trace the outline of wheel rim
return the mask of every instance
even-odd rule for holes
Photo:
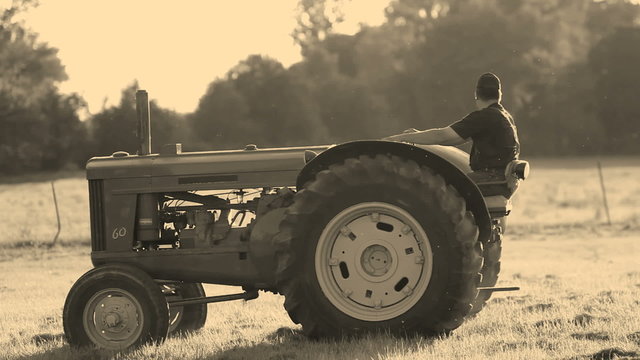
[[[168,333],[173,333],[177,329],[181,322],[183,317],[184,310],[183,306],[174,306],[169,308],[169,328]],[[161,289],[167,301],[173,301],[182,300],[183,298],[180,292],[175,286],[173,287],[166,285],[161,285]]]
[[[432,271],[433,257],[429,240],[420,223],[404,209],[391,204],[379,202],[367,202],[352,206],[337,214],[326,226],[319,238],[315,254],[315,265],[316,275],[320,286],[327,299],[342,312],[356,319],[367,321],[382,321],[394,318],[405,313],[415,305],[427,289]]]
[[[93,295],[88,301],[83,313],[83,324],[85,331],[92,342],[99,347],[107,349],[124,349],[134,344],[140,338],[145,320],[141,305],[132,294],[125,290],[116,288],[108,288],[100,291]]]

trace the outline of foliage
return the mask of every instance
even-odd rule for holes
[[[364,26],[354,35],[338,34],[333,29],[346,18],[341,7],[349,0],[299,0],[297,21],[292,37],[302,50],[303,60],[287,68],[275,60],[258,54],[246,57],[221,78],[213,80],[192,114],[178,114],[151,102],[153,151],[158,151],[164,143],[183,142],[186,150],[239,148],[250,142],[261,147],[332,143],[367,138],[377,138],[412,127],[423,128],[446,126],[473,110],[473,88],[478,74],[492,70],[503,80],[504,104],[516,117],[524,155],[552,155],[638,153],[640,107],[635,99],[640,83],[637,67],[640,57],[640,4],[623,0],[391,0],[385,11],[386,22],[376,27]],[[15,15],[35,5],[33,0],[20,0],[0,13],[0,156],[0,164],[5,172],[16,173],[44,169],[59,169],[69,163],[81,164],[91,155],[107,155],[118,149],[136,153],[134,93],[138,85],[134,83],[123,90],[121,102],[96,114],[82,124],[76,114],[85,105],[80,96],[60,94],[56,86],[67,77],[55,49],[39,42],[36,35],[14,20]]]
[[[293,31],[292,36],[295,42],[300,45],[304,54],[306,50],[313,47],[324,40],[332,31],[334,26],[344,21],[344,14],[341,9],[346,0],[300,0],[298,4],[297,26]]]
[[[293,35],[302,48],[303,61],[286,69],[260,56],[253,56],[238,64],[226,77],[213,82],[191,119],[196,133],[209,139],[216,133],[215,146],[236,147],[260,137],[260,144],[312,143],[319,138],[325,143],[379,137],[411,127],[426,128],[448,125],[474,109],[472,93],[477,75],[487,71],[496,72],[504,82],[504,104],[516,116],[525,155],[588,154],[638,150],[630,146],[637,137],[638,108],[632,97],[637,83],[632,65],[640,53],[638,39],[632,35],[640,15],[640,6],[621,0],[598,1],[574,0],[393,0],[386,9],[387,22],[377,27],[364,27],[354,35],[335,34],[332,27],[343,19],[336,1],[300,0],[297,26]],[[289,131],[262,124],[302,124],[317,131],[311,133]],[[287,114],[295,114],[298,121],[271,118],[267,102]],[[296,95],[294,103],[279,101],[278,93]],[[630,90],[623,96],[610,96],[621,87]],[[618,120],[609,121],[610,108],[615,108]],[[285,81],[271,81],[276,77],[289,79]],[[603,73],[602,67],[615,70]]]
[[[640,27],[621,27],[614,32],[597,43],[589,54],[589,62],[594,78],[594,95],[596,107],[596,115],[604,126],[605,132],[609,138],[608,151],[619,153],[638,152],[638,146],[640,138],[640,106],[637,99],[640,92],[640,73],[637,68],[640,61]]]
[[[326,140],[324,127],[318,118],[317,111],[306,88],[292,72],[288,72],[277,60],[254,55],[241,62],[228,72],[226,78],[212,83],[206,93],[200,100],[198,107],[190,119],[194,132],[203,146],[218,148],[238,147],[248,143],[255,143],[261,146],[300,145],[306,143]]]
[[[88,120],[88,125],[91,135],[91,156],[102,156],[109,155],[116,151],[126,151],[134,155],[138,150],[138,143],[136,131],[137,127],[136,99],[135,94],[139,84],[135,82],[123,89],[119,105],[104,109]],[[155,101],[151,100],[149,107],[150,115],[152,119],[151,133],[152,143],[152,151],[158,153],[164,144],[179,143],[186,142],[188,135],[184,117],[176,112],[161,108]]]
[[[67,164],[79,161],[78,154],[83,148],[84,129],[76,113],[84,104],[83,100],[75,94],[69,95],[60,94],[57,89],[57,83],[66,79],[64,68],[57,56],[57,49],[38,42],[37,35],[27,30],[24,25],[14,20],[15,15],[33,5],[31,1],[14,1],[11,7],[0,11],[0,126],[3,130],[0,134],[0,167],[6,173],[17,173],[41,169],[58,169]]]

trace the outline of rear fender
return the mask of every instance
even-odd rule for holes
[[[468,164],[469,159],[468,154],[454,147],[433,145],[419,146],[396,142],[372,140],[368,141],[358,141],[346,143],[329,148],[308,162],[298,175],[296,184],[298,189],[302,189],[304,185],[313,179],[317,173],[328,168],[332,164],[341,163],[347,158],[357,157],[361,155],[375,155],[380,154],[393,155],[412,160],[422,166],[428,167],[439,174],[460,193],[466,201],[467,209],[473,213],[479,229],[479,240],[483,242],[489,239],[491,232],[491,220],[483,197],[476,184],[465,174],[471,171]]]

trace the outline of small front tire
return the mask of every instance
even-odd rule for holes
[[[205,325],[207,316],[207,303],[203,304],[197,304],[191,305],[170,307],[169,322],[169,334],[191,332],[201,329]],[[201,283],[190,283],[177,282],[161,284],[161,289],[168,301],[172,301],[193,298],[201,298],[206,296],[204,289]]]
[[[169,323],[169,312],[167,303],[160,289],[151,277],[143,271],[131,266],[119,264],[111,264],[94,268],[78,279],[69,292],[63,309],[63,322],[66,339],[71,346],[76,347],[94,346],[98,348],[110,350],[124,350],[151,342],[160,343],[167,337]]]

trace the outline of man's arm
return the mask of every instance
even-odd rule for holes
[[[465,143],[467,141],[458,135],[459,134],[450,127],[446,127],[444,128],[438,128],[395,135],[384,138],[384,140],[401,141],[427,145],[457,145]]]

